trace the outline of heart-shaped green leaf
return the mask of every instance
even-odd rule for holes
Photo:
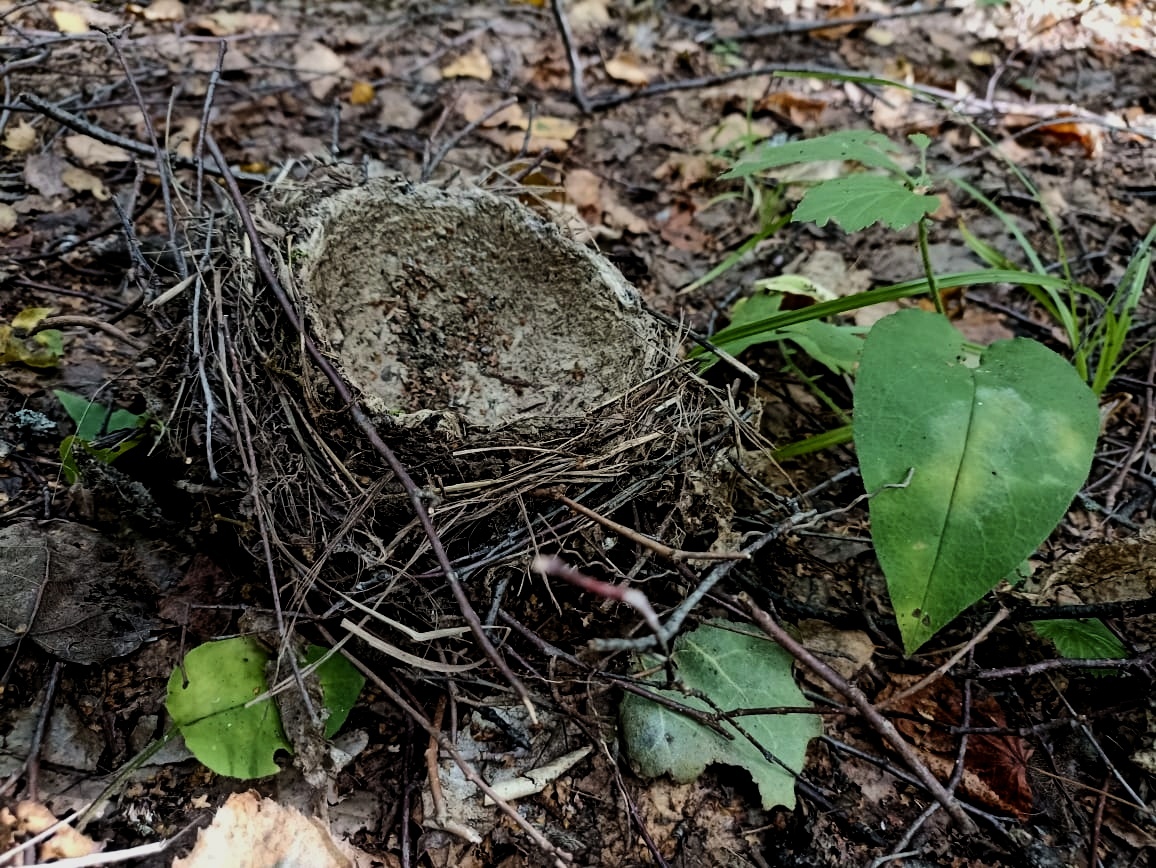
[[[183,667],[175,668],[168,683],[167,710],[184,736],[187,746],[201,762],[217,773],[242,779],[253,779],[275,774],[281,770],[273,758],[277,750],[291,751],[292,747],[284,735],[277,706],[268,698],[247,707],[248,703],[267,690],[266,665],[270,655],[254,638],[245,636],[208,643],[193,649],[185,656]]]
[[[854,435],[865,490],[875,493],[870,502],[872,536],[907,652],[912,652],[1017,567],[1054,529],[1089,472],[1100,424],[1095,396],[1066,361],[1040,344],[1024,339],[997,342],[983,352],[976,367],[967,366],[962,337],[941,315],[908,309],[878,321],[865,341],[855,390]]]

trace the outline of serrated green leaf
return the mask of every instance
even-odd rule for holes
[[[626,694],[620,709],[627,751],[643,776],[652,777],[668,774],[679,783],[694,780],[713,762],[748,769],[758,787],[764,809],[778,805],[795,806],[794,775],[770,760],[729,722],[722,726],[734,739],[729,739],[671,709],[636,695]],[[749,625],[712,620],[676,641],[672,656],[680,679],[688,689],[700,691],[723,711],[781,706],[809,706],[793,680],[791,657],[772,641],[749,633]],[[803,765],[808,741],[822,733],[818,715],[804,714],[746,715],[737,718],[743,729],[786,766],[797,772]],[[707,712],[716,711],[704,700],[675,691],[656,691],[684,705]]]
[[[788,164],[830,161],[854,161],[867,166],[902,174],[902,170],[888,154],[899,152],[899,147],[884,135],[867,130],[843,130],[816,138],[777,145],[766,145],[722,175],[723,179],[742,178]]]
[[[965,366],[964,339],[943,316],[909,309],[882,319],[870,332],[861,355],[854,399],[854,436],[864,485],[870,493],[872,536],[907,651],[913,652],[957,615],[981,597],[1036,549],[1057,524],[1089,472],[1099,428],[1096,397],[1066,361],[1036,342],[1023,339],[997,342],[983,352],[976,369]],[[885,488],[903,482],[912,471],[907,487]]]
[[[1061,656],[1071,659],[1124,659],[1127,655],[1127,650],[1117,637],[1098,619],[1057,619],[1031,622],[1038,635],[1052,642]]]
[[[277,750],[291,751],[291,747],[283,732],[277,706],[268,698],[246,708],[246,704],[267,690],[266,667],[269,653],[252,637],[238,637],[200,645],[185,656],[183,667],[175,668],[169,680],[166,707],[175,724],[180,730],[190,751],[206,766],[219,774],[242,779],[253,779],[275,774],[280,770],[273,757]]]
[[[813,222],[821,226],[834,219],[846,232],[860,231],[878,221],[894,229],[906,228],[937,209],[940,203],[937,197],[913,192],[903,184],[889,177],[869,174],[856,174],[823,182],[809,189],[803,197],[792,216],[793,222]]]

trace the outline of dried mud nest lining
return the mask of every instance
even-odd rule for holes
[[[582,417],[592,407],[637,385],[658,370],[658,331],[641,310],[637,293],[601,257],[572,241],[517,202],[474,189],[449,190],[386,179],[342,191],[313,203],[302,212],[301,231],[309,233],[294,248],[292,260],[317,333],[328,341],[345,374],[373,412],[392,415],[451,410],[475,427],[496,427],[525,416]]]

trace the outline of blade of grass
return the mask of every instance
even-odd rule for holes
[[[776,331],[789,325],[844,313],[883,302],[892,301],[927,293],[929,286],[926,277],[907,281],[817,304],[798,310],[784,311],[769,317],[735,327],[724,328],[711,337],[712,342],[724,346],[728,342]],[[1058,289],[1068,284],[1061,278],[1013,270],[993,269],[989,270],[941,275],[936,279],[940,290],[977,285],[1004,283]],[[708,352],[699,348],[690,353],[691,358],[707,358]]]

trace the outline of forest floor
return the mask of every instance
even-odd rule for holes
[[[373,2],[0,2],[0,585],[0,865],[103,852],[107,860],[142,865],[267,865],[288,854],[304,865],[1036,866],[1145,866],[1156,853],[1156,548],[1152,438],[1156,407],[1156,314],[1150,277],[1123,349],[1127,361],[1100,395],[1101,440],[1089,479],[1058,528],[1032,558],[1026,586],[1000,586],[912,655],[905,654],[872,543],[851,444],[774,462],[769,451],[847,424],[853,382],[777,341],[742,354],[758,383],[722,364],[697,381],[735,421],[696,435],[700,452],[633,500],[563,523],[556,490],[524,485],[507,519],[526,530],[520,549],[460,575],[473,609],[504,630],[495,645],[525,694],[479,648],[455,638],[469,619],[425,547],[335,591],[284,577],[356,549],[336,545],[385,473],[342,419],[343,400],[314,398],[302,374],[276,381],[282,321],[264,336],[229,307],[230,250],[174,249],[173,239],[212,239],[208,216],[235,212],[200,133],[210,131],[249,202],[331,163],[453,187],[472,184],[521,201],[612,262],[658,318],[701,336],[716,333],[760,279],[801,273],[837,298],[924,275],[915,230],[788,222],[769,232],[811,183],[848,168],[825,162],[810,174],[728,180],[719,177],[765,140],[794,141],[840,130],[872,130],[902,146],[924,133],[930,173],[964,179],[1004,213],[1050,269],[1110,297],[1156,217],[1156,10],[1145,0],[892,3],[876,0]],[[768,805],[746,769],[716,763],[686,783],[642,775],[624,747],[617,711],[638,659],[594,640],[646,635],[638,610],[602,585],[579,588],[530,572],[530,550],[562,551],[603,581],[640,587],[663,618],[683,602],[716,565],[678,557],[660,569],[653,541],[684,551],[737,551],[761,538],[767,545],[727,569],[682,630],[721,616],[751,624],[749,600],[769,611],[869,704],[870,715],[800,658],[795,677],[822,720],[789,797]],[[149,753],[167,731],[166,690],[186,650],[217,638],[260,632],[242,610],[292,615],[302,636],[324,646],[359,602],[431,638],[402,661],[378,644],[346,646],[371,672],[345,726],[347,756],[320,784],[292,765],[250,782],[211,772],[176,739]],[[332,489],[267,485],[268,468],[307,475],[316,454],[288,458],[300,433],[236,406],[210,430],[183,409],[228,390],[236,383],[289,383],[288,392],[249,397],[284,405],[355,470]],[[955,289],[944,297],[954,325],[974,344],[1027,336],[1070,358],[1071,335],[1022,289],[1003,284]],[[1022,267],[1023,249],[1006,222],[957,185],[942,183],[929,234],[930,269],[941,275],[983,267],[969,236]],[[1125,652],[1097,670],[1063,657],[1030,626],[1044,604],[1099,617]],[[75,430],[62,391],[105,416],[88,439],[116,452],[112,409],[157,423],[109,466],[98,456],[65,473],[60,442]],[[544,766],[564,753],[573,763],[494,808],[462,776],[471,769],[490,780]],[[395,512],[374,500],[376,543],[421,532],[399,488]],[[489,518],[448,539],[451,559],[495,545],[514,531]],[[250,348],[205,373],[203,346],[235,326]],[[423,443],[398,452],[431,491],[460,470],[424,464]],[[41,827],[84,812],[82,828],[8,855]],[[839,321],[866,327],[907,301],[862,307]],[[211,849],[208,826],[232,824],[226,856]],[[250,423],[262,453],[229,446]],[[63,343],[27,336],[47,316]],[[919,770],[948,785],[938,800]],[[277,532],[255,529],[268,506]],[[626,491],[630,467],[605,486]],[[157,147],[178,156],[160,173]],[[369,587],[389,574],[392,596]]]

